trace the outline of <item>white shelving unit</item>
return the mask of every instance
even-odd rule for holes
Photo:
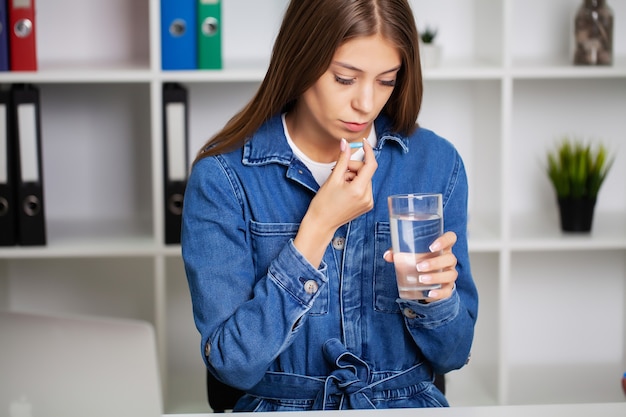
[[[482,298],[472,361],[466,368],[448,375],[448,395],[452,405],[468,405],[624,401],[619,383],[626,366],[626,152],[626,0],[607,0],[615,15],[613,67],[575,67],[570,64],[571,20],[580,0],[412,0],[418,25],[437,25],[444,50],[441,67],[425,70],[424,108],[418,121],[453,141],[465,159],[470,183],[470,248],[474,275]],[[206,412],[205,376],[178,245],[163,245],[161,89],[166,81],[182,82],[190,92],[190,157],[254,92],[263,75],[286,0],[224,0],[224,71],[160,71],[159,0],[107,1],[54,0],[37,2],[39,71],[31,73],[0,73],[0,85],[22,82],[37,84],[41,89],[44,180],[49,242],[46,247],[0,247],[0,310],[71,313],[144,319],[155,324],[161,361],[166,413]],[[556,202],[542,166],[546,150],[564,133],[600,138],[619,154],[600,194],[592,234],[568,236],[559,231]]]

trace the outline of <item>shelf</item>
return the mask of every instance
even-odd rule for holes
[[[551,60],[543,59],[528,59],[516,61],[509,71],[511,77],[518,79],[591,79],[614,78],[626,78],[626,56],[619,56],[614,58],[614,65],[605,67],[597,66],[575,66],[568,60],[564,58]]]
[[[223,70],[204,70],[182,71],[164,71],[160,73],[159,77],[162,82],[207,83],[232,82],[258,82],[263,79],[267,68],[267,62],[260,60],[239,60],[241,61],[225,63]]]
[[[113,83],[148,83],[152,78],[152,74],[148,68],[137,66],[116,65],[108,63],[101,65],[96,65],[92,64],[71,66],[65,63],[55,65],[41,65],[39,70],[35,72],[4,72],[0,73],[0,83],[32,83],[36,84],[47,83],[90,83],[94,84]]]
[[[88,258],[62,258],[52,259],[32,258],[0,260],[0,281],[4,281],[9,290],[6,302],[9,308],[15,311],[85,315],[137,319],[154,323],[153,313],[155,308],[154,294],[155,288],[153,277],[155,273],[154,262],[150,257],[130,257],[118,258],[114,260],[100,257]]]
[[[626,214],[622,213],[600,211],[595,213],[593,227],[591,233],[571,233],[561,231],[556,205],[549,215],[538,213],[515,216],[512,220],[512,233],[510,247],[513,251],[579,251],[602,250],[626,250]]]
[[[456,59],[444,59],[439,66],[432,68],[425,68],[423,71],[423,78],[425,81],[432,80],[500,80],[505,73],[503,67],[493,62],[484,60],[464,58]]]
[[[262,60],[243,60],[227,63],[223,70],[193,70],[152,72],[146,63],[78,62],[53,62],[41,63],[38,71],[30,72],[0,72],[0,83],[124,83],[149,82],[156,79],[162,82],[212,83],[227,82],[251,82],[260,81],[264,78],[268,62]],[[617,57],[614,65],[607,67],[590,67],[574,66],[564,59],[549,61],[541,59],[519,61],[509,68],[488,61],[469,59],[444,60],[439,67],[423,69],[424,81],[448,80],[453,81],[489,80],[500,81],[509,78],[521,80],[531,79],[583,79],[626,78],[626,58]]]
[[[47,220],[48,243],[44,246],[24,246],[4,247],[0,248],[0,259],[47,259],[64,258],[68,259],[89,257],[109,259],[113,258],[144,257],[151,258],[159,250],[159,246],[155,241],[150,231],[150,224],[129,220],[106,221],[101,219],[91,220]]]

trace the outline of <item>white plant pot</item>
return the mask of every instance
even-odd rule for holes
[[[431,68],[438,67],[441,61],[442,49],[440,45],[436,44],[428,44],[420,43],[420,57],[422,65],[422,68]]]

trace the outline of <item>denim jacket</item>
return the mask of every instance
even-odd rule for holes
[[[373,177],[374,209],[340,227],[326,250],[321,265],[315,269],[292,244],[300,222],[319,187],[304,164],[294,156],[285,136],[279,115],[266,122],[243,147],[229,153],[203,158],[192,167],[185,195],[182,231],[182,252],[192,300],[195,323],[201,335],[201,351],[209,371],[225,383],[247,392],[234,409],[240,411],[260,411],[338,408],[375,408],[447,406],[446,398],[432,385],[433,373],[444,373],[462,367],[469,358],[478,306],[478,294],[471,275],[467,241],[467,180],[463,162],[451,143],[428,130],[419,127],[409,138],[390,131],[390,121],[382,115],[375,121],[378,143],[374,150],[379,166]],[[393,193],[443,193],[444,231],[453,230],[459,239],[452,249],[458,261],[458,278],[451,298],[426,304],[398,298],[394,266],[383,259],[383,254],[391,245],[387,197]]]

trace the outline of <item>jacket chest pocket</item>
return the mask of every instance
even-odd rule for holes
[[[300,225],[296,223],[265,223],[250,221],[250,226],[251,245],[255,271],[255,275],[257,278],[265,276],[272,261],[276,259],[291,239],[295,238]],[[319,315],[328,313],[329,297],[328,284],[320,289],[321,293],[317,297],[313,306],[309,311],[309,315]],[[292,279],[299,279],[295,275]]]
[[[395,271],[393,263],[386,262],[383,258],[383,254],[391,247],[390,227],[389,222],[378,222],[375,226],[374,271],[373,284],[374,309],[379,312],[388,313],[400,313],[399,307],[396,300],[399,296],[396,279]]]

